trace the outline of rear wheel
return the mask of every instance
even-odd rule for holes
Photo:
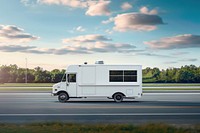
[[[116,93],[116,95],[115,93],[113,97],[115,102],[119,102],[123,101],[123,95],[119,93]]]
[[[63,92],[59,94],[58,97],[59,102],[62,102],[63,103],[67,101],[68,99],[69,101],[69,97],[68,94],[67,94]]]

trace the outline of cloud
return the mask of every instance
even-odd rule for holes
[[[140,55],[149,56],[157,57],[161,57],[164,58],[162,57],[167,58],[171,58],[171,56],[165,55],[156,54],[152,53],[136,53],[136,55]]]
[[[76,29],[76,31],[83,32],[86,30],[86,28],[85,30],[82,26],[78,26]]]
[[[95,16],[110,15],[111,13],[111,12],[108,7],[108,6],[110,3],[110,1],[106,0],[37,0],[37,3],[41,4],[52,5],[61,5],[70,7],[75,8],[86,8],[87,10],[85,14],[91,16]]]
[[[150,10],[146,7],[145,6],[141,8],[140,7],[140,12],[144,14],[155,15],[159,14],[157,13],[159,12],[155,9]]]
[[[175,52],[177,53],[173,53],[171,54],[177,56],[182,55],[189,54],[189,52]]]
[[[63,43],[69,44],[65,46],[65,48],[76,51],[80,51],[90,53],[96,53],[94,52],[103,53],[110,52],[127,53],[134,52],[136,47],[134,45],[121,43],[111,43],[112,39],[109,38],[105,36],[96,34],[93,34],[89,35],[79,36],[71,38],[63,39]]]
[[[115,25],[114,30],[122,32],[129,31],[151,31],[156,29],[158,24],[164,24],[162,18],[157,15],[153,15],[138,13],[124,13],[126,14],[121,14],[117,15],[114,19],[114,23]]]
[[[195,58],[189,58],[187,59],[183,59],[178,61],[189,62],[193,62],[199,60]]]
[[[20,0],[21,3],[26,6],[34,7],[37,3],[37,1],[33,0]]]
[[[176,49],[187,48],[200,47],[200,35],[184,34],[183,35],[179,35],[171,37],[168,37],[162,38],[158,40],[148,41],[144,42],[144,44],[146,44],[150,46],[151,48],[158,49]]]
[[[132,8],[132,5],[130,3],[126,2],[124,2],[121,6],[122,10],[124,10],[124,11],[128,10]]]
[[[83,43],[90,42],[105,41],[109,41],[113,40],[102,35],[94,34],[90,34],[92,35],[87,35],[79,36],[71,38],[63,39],[63,43],[70,43],[68,44],[73,43]]]
[[[34,46],[28,46],[14,45],[0,45],[0,50],[4,52],[14,52],[19,51],[17,52],[21,51],[19,52],[24,52],[30,49],[37,48]]]
[[[101,0],[97,3],[89,6],[89,7],[85,14],[91,16],[99,16],[106,15],[107,16],[111,14],[111,12],[108,7],[108,6],[110,3],[110,1],[107,1]]]
[[[54,5],[54,4],[58,5],[62,5],[71,7],[76,8],[85,8],[91,3],[93,2],[90,0],[86,1],[78,0],[37,0],[37,2],[41,4]]]
[[[25,33],[24,30],[16,26],[12,25],[0,25],[0,43],[23,43],[28,42],[39,39],[39,37],[37,37],[28,33]]]
[[[107,20],[103,20],[102,22],[103,24],[107,24],[113,22],[114,21],[114,17],[112,17]]]
[[[163,62],[166,64],[173,64],[181,62],[191,62],[198,61],[198,59],[194,58],[189,58],[185,59],[182,59],[177,61],[173,61]]]
[[[123,43],[111,43],[112,39],[102,35],[98,35],[94,34],[95,35],[89,35],[73,37],[73,38],[64,39],[63,42],[68,44],[66,44],[59,48],[39,48],[35,46],[31,46],[11,45],[1,45],[0,47],[0,51],[7,52],[20,52],[24,53],[43,54],[52,54],[56,55],[73,54],[83,54],[102,53],[130,53],[138,51],[134,45]]]
[[[99,42],[95,42],[95,43],[92,47],[88,47],[88,50],[96,52],[117,52],[121,53],[126,52],[131,52],[131,50],[136,48],[136,47],[130,44],[116,43]]]
[[[106,29],[105,32],[109,34],[112,34],[114,32],[112,30],[108,29]]]

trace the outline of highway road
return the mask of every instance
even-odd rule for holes
[[[0,123],[23,123],[61,121],[61,122],[78,123],[132,123],[137,124],[150,122],[154,122],[159,123],[161,122],[173,124],[195,124],[200,123],[200,92],[192,92],[182,93],[182,91],[176,91],[176,93],[172,92],[168,92],[144,93],[143,97],[139,99],[131,100],[128,99],[121,103],[115,103],[113,100],[104,98],[76,99],[71,99],[66,103],[58,103],[57,97],[53,97],[48,93],[0,93]]]

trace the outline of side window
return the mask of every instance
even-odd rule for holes
[[[68,74],[68,79],[67,77],[68,81],[69,82],[76,82],[76,74]]]
[[[109,81],[112,82],[123,82],[123,71],[121,70],[110,70],[109,73]]]
[[[66,80],[66,74],[64,74],[62,78],[61,82],[65,82]]]
[[[109,82],[137,82],[137,70],[110,70],[109,73]]]
[[[124,82],[137,82],[137,71],[135,70],[125,70],[124,73]]]

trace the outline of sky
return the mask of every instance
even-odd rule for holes
[[[163,69],[174,67],[179,67],[192,64],[200,67],[200,7],[199,9],[200,1],[196,0],[1,0],[0,9],[0,65],[5,65],[16,64],[20,67],[26,67],[26,58],[28,68],[34,68],[38,66],[48,70],[57,69],[63,69],[72,64],[82,64],[86,62],[93,65],[96,60],[103,60],[105,64],[125,64],[142,65],[143,68],[150,67],[156,67]]]

